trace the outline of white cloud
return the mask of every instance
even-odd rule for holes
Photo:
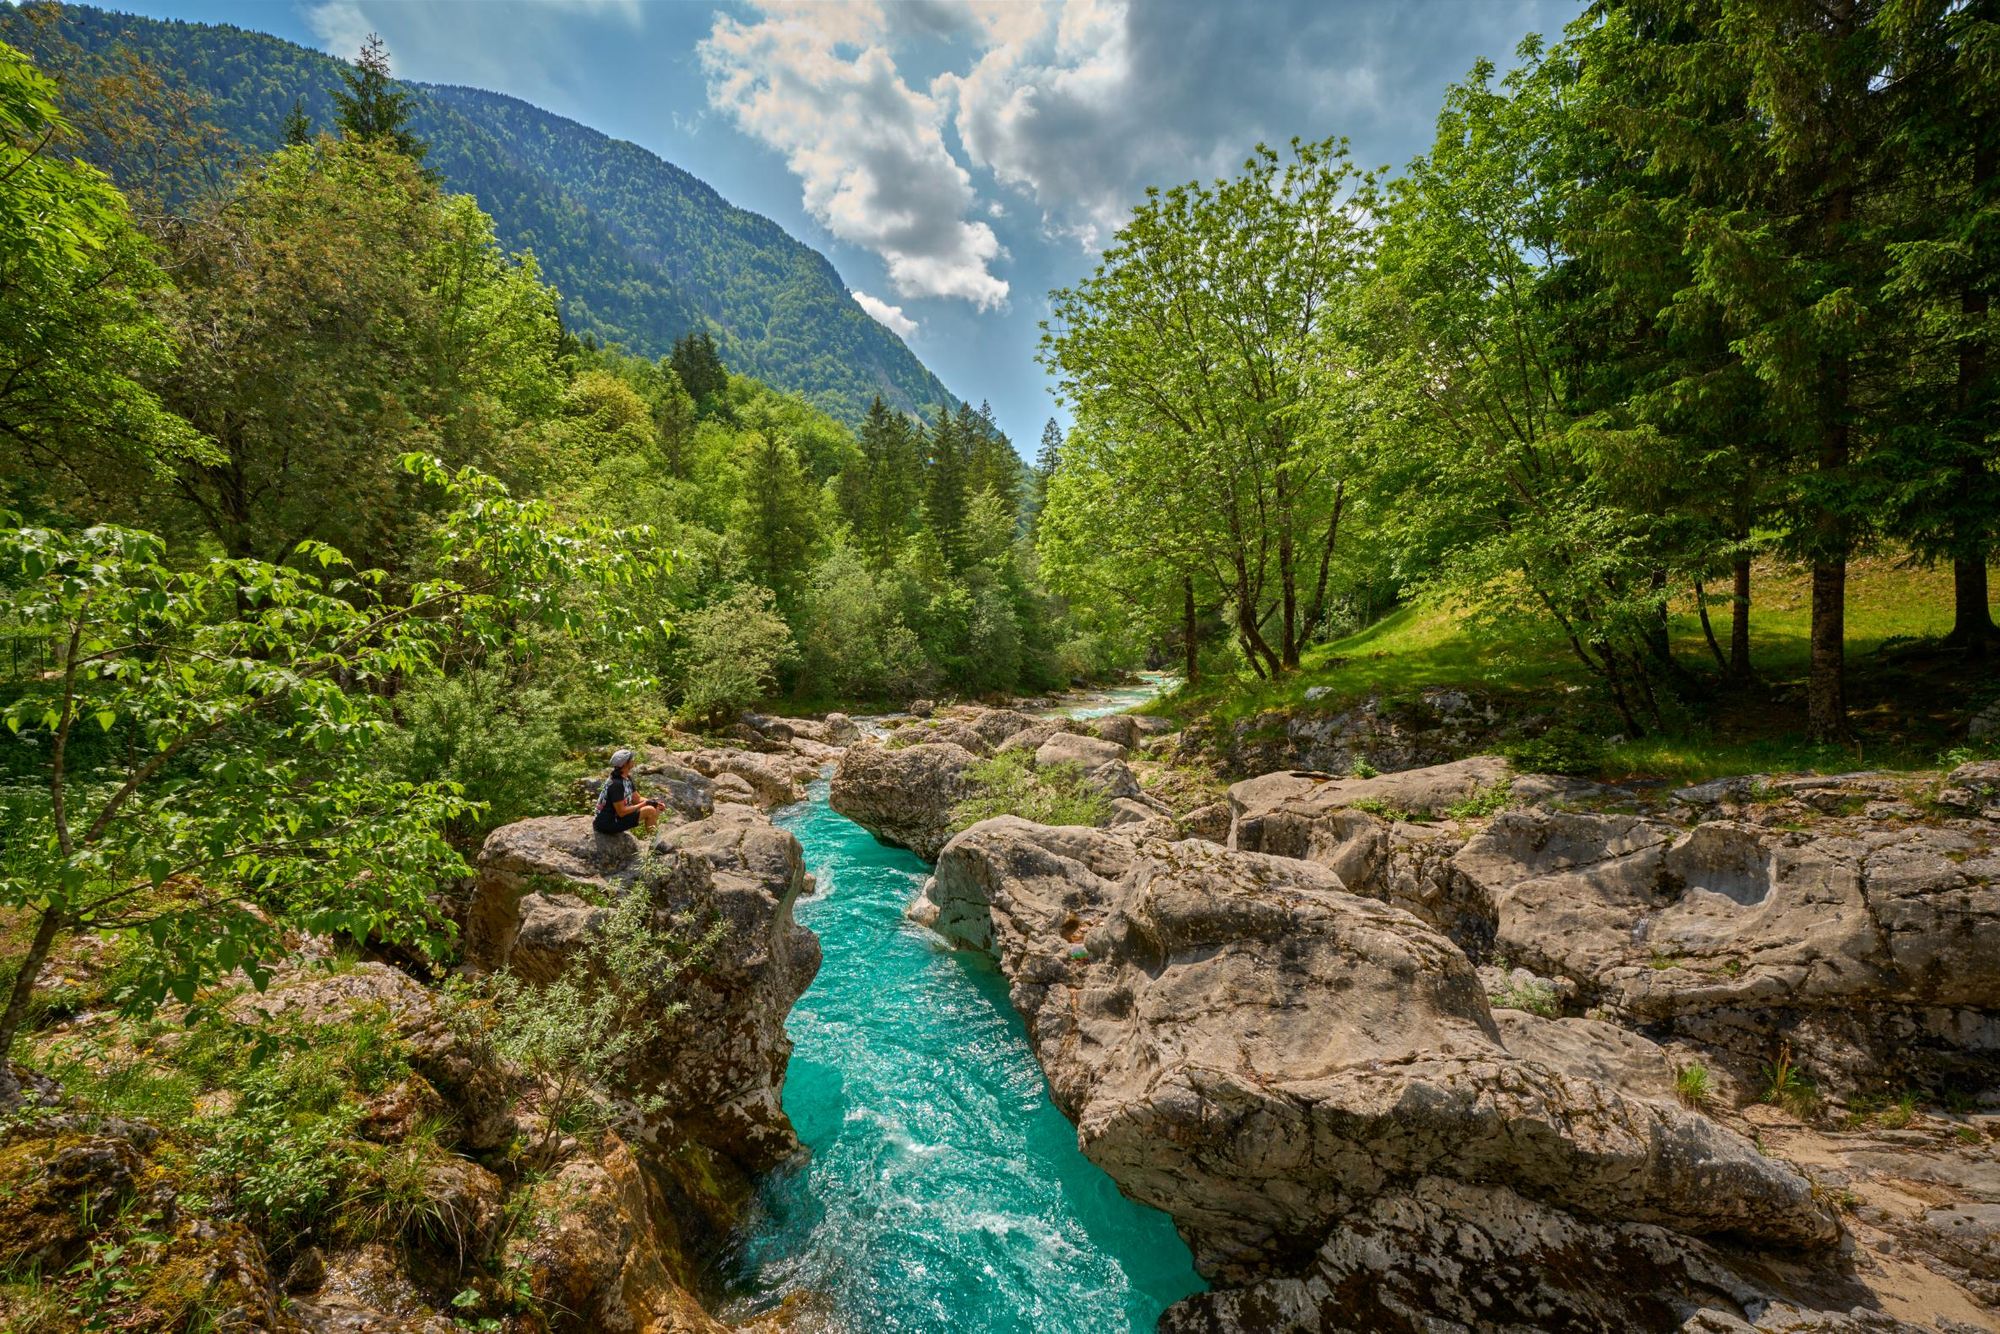
[[[958,297],[983,310],[1004,305],[1009,288],[990,268],[1005,253],[990,225],[969,217],[978,205],[969,173],[953,157],[942,138],[944,107],[936,99],[911,87],[897,70],[884,11],[874,3],[816,4],[767,0],[755,22],[720,15],[700,49],[713,106],[728,113],[744,132],[781,152],[802,186],[804,206],[837,238],[873,251],[884,261],[891,285],[901,297]],[[938,15],[927,9],[919,26],[929,31]]]
[[[867,293],[857,290],[850,294],[867,314],[903,339],[909,339],[919,327],[917,321],[907,316],[900,306],[891,305]]]
[[[353,0],[328,0],[312,7],[307,14],[307,21],[327,52],[343,59],[353,59],[370,33],[374,31],[374,26]]]

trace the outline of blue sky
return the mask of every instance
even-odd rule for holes
[[[1443,88],[1484,55],[1504,65],[1524,33],[1554,34],[1581,9],[1580,0],[925,0],[777,0],[723,4],[694,0],[108,0],[117,9],[255,28],[347,57],[370,30],[385,37],[399,76],[501,90],[657,152],[827,254],[870,313],[896,330],[958,395],[988,401],[1021,451],[1032,455],[1044,419],[1061,413],[1033,356],[1049,289],[1078,281],[1144,188],[1228,173],[1257,142],[1346,135],[1360,165],[1399,165],[1426,147]]]

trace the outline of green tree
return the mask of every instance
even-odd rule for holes
[[[287,146],[298,146],[308,143],[313,136],[311,119],[306,112],[301,98],[295,98],[291,108],[286,116],[282,130],[282,139]]]
[[[686,616],[681,626],[682,711],[689,717],[714,727],[731,715],[759,701],[775,688],[780,669],[793,655],[793,643],[785,620],[777,614],[769,589],[753,586],[736,589],[727,596]]]
[[[353,62],[342,66],[339,73],[344,87],[332,92],[337,111],[336,120],[343,136],[365,142],[382,142],[413,161],[422,161],[429,147],[409,130],[413,94],[394,81],[387,49],[379,34],[369,33]]]
[[[728,387],[729,376],[717,352],[712,338],[706,330],[685,334],[674,342],[669,359],[670,366],[702,414],[711,416],[723,401]]]
[[[1372,179],[1351,167],[1345,143],[1294,143],[1289,160],[1262,145],[1234,179],[1150,192],[1088,280],[1053,294],[1040,355],[1105,452],[1100,465],[1121,491],[1175,500],[1169,524],[1233,601],[1237,634],[1251,665],[1267,675],[1297,666],[1302,645],[1323,614],[1326,579],[1338,537],[1344,440],[1325,417],[1318,366],[1328,319],[1365,266]],[[1264,628],[1276,614],[1278,643],[1270,643]]]
[[[184,345],[179,365],[160,377],[166,403],[215,442],[217,456],[179,469],[174,488],[190,516],[230,554],[281,563],[305,539],[339,541],[366,565],[398,565],[421,511],[394,461],[406,449],[426,449],[456,464],[479,464],[517,485],[543,482],[548,474],[521,422],[557,408],[556,339],[549,298],[530,259],[514,264],[498,251],[489,223],[468,198],[443,195],[407,158],[375,142],[322,140],[278,153],[244,180],[228,204],[182,232],[175,257],[179,287],[168,308]]]
[[[148,477],[209,453],[198,434],[164,407],[148,383],[175,364],[170,332],[151,311],[149,301],[166,286],[150,245],[134,226],[120,193],[96,170],[60,155],[67,124],[56,106],[56,87],[16,50],[0,43],[0,246],[0,400],[0,476],[8,503],[20,510],[72,504],[103,514],[128,491],[133,476]]]
[[[946,409],[940,408],[937,420],[925,443],[923,518],[946,570],[959,573],[966,566],[965,527],[970,498],[968,488],[969,444],[961,427]]]
[[[788,441],[752,431],[742,442],[741,482],[736,516],[730,530],[742,553],[746,569],[753,579],[776,595],[779,605],[790,609],[808,569],[808,559],[819,530],[819,493],[811,484]]]
[[[548,615],[575,629],[597,623],[572,611],[561,590],[580,581],[602,590],[622,587],[649,558],[603,531],[557,525],[545,503],[512,501],[492,480],[414,457],[405,464],[415,481],[441,488],[454,505],[433,533],[433,575],[392,596],[381,571],[353,572],[332,547],[310,544],[305,569],[234,557],[182,566],[154,534],[102,525],[74,533],[26,526],[0,530],[0,575],[8,586],[6,625],[33,665],[7,682],[6,726],[34,746],[30,776],[4,790],[10,835],[0,850],[0,903],[28,914],[35,930],[0,1017],[0,1057],[10,1050],[52,944],[73,931],[131,931],[143,962],[131,1003],[142,1009],[169,996],[193,1004],[199,987],[239,967],[261,986],[289,931],[332,932],[430,949],[440,934],[426,895],[465,867],[443,835],[467,804],[451,784],[410,782],[384,771],[377,748],[391,722],[368,688],[435,676],[448,650],[500,643],[525,616]]]

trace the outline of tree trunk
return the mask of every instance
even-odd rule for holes
[[[1198,680],[1198,632],[1197,609],[1192,576],[1184,576],[1183,583],[1184,604],[1183,611],[1183,629],[1185,662],[1184,681],[1190,686]]]
[[[1954,625],[1947,642],[1965,647],[1981,658],[2000,638],[2000,627],[1996,627],[1990,612],[1988,573],[1984,553],[1954,560]]]
[[[17,1087],[7,1067],[14,1040],[24,1017],[38,977],[61,923],[59,914],[52,909],[45,909],[42,913],[29,949],[16,975],[4,1013],[0,1013],[0,1106],[12,1100]]]
[[[1750,658],[1750,630],[1749,625],[1751,590],[1751,561],[1746,556],[1735,561],[1733,570],[1734,582],[1732,606],[1730,658],[1730,675],[1737,680],[1748,680],[1752,673]]]
[[[1281,468],[1277,480],[1277,493],[1279,510],[1278,559],[1281,598],[1280,663],[1283,669],[1294,670],[1300,665],[1300,651],[1295,559],[1290,502],[1286,492],[1285,475]]]
[[[1726,677],[1730,671],[1730,665],[1721,648],[1714,631],[1707,607],[1707,596],[1702,581],[1697,577],[1693,582],[1700,622],[1705,639],[1718,666]]]
[[[1844,619],[1845,557],[1836,556],[1814,562],[1811,577],[1810,663],[1808,689],[1808,738],[1818,742],[1843,742],[1850,739],[1844,695]]]

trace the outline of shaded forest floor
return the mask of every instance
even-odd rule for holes
[[[1940,642],[1952,627],[1951,571],[1917,568],[1880,554],[1850,564],[1847,607],[1848,697],[1857,742],[1849,747],[1813,746],[1804,740],[1810,611],[1806,573],[1802,566],[1760,560],[1753,574],[1750,651],[1756,680],[1744,685],[1725,684],[1706,643],[1691,596],[1670,609],[1673,652],[1691,677],[1675,698],[1662,700],[1663,726],[1645,737],[1629,738],[1604,692],[1562,639],[1538,621],[1473,619],[1447,603],[1424,601],[1402,607],[1353,635],[1307,650],[1301,671],[1274,682],[1248,674],[1210,679],[1157,704],[1155,712],[1228,724],[1271,713],[1333,713],[1368,698],[1399,699],[1431,687],[1463,690],[1510,713],[1555,713],[1566,726],[1612,740],[1602,753],[1602,775],[1691,780],[1742,772],[1928,768],[1965,743],[1966,723],[1979,708],[2000,697],[2000,656],[1980,661]],[[1727,653],[1729,609],[1710,588],[1710,617]]]

